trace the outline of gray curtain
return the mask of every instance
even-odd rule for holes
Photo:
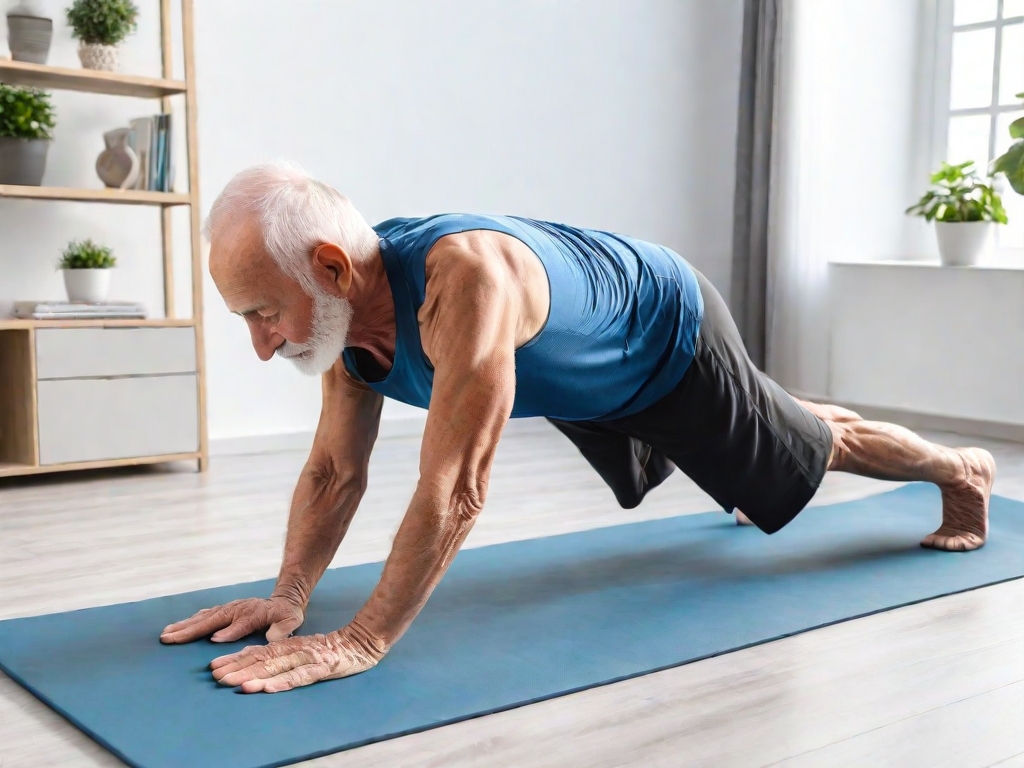
[[[745,0],[738,118],[731,281],[731,309],[752,360],[761,370],[765,368],[769,193],[776,58],[776,42],[779,0]]]

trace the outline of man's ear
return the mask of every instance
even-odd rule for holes
[[[315,248],[313,252],[313,261],[315,266],[327,273],[329,281],[333,284],[341,297],[346,297],[351,287],[353,276],[353,267],[352,260],[344,249],[332,243],[323,243]]]

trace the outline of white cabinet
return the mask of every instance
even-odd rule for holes
[[[194,329],[190,327],[142,328],[45,328],[36,331],[36,376],[39,460],[40,466],[196,453],[199,449],[198,395]]]

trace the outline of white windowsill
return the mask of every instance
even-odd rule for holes
[[[1009,262],[989,262],[967,267],[947,266],[938,261],[912,260],[829,260],[829,267],[871,267],[935,269],[984,271],[1010,271],[1017,272],[1024,271],[1024,260]]]

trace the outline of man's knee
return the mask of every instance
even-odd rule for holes
[[[807,401],[796,399],[798,403],[813,414],[824,421],[840,423],[846,423],[863,420],[861,416],[855,412],[837,405],[814,403]]]

